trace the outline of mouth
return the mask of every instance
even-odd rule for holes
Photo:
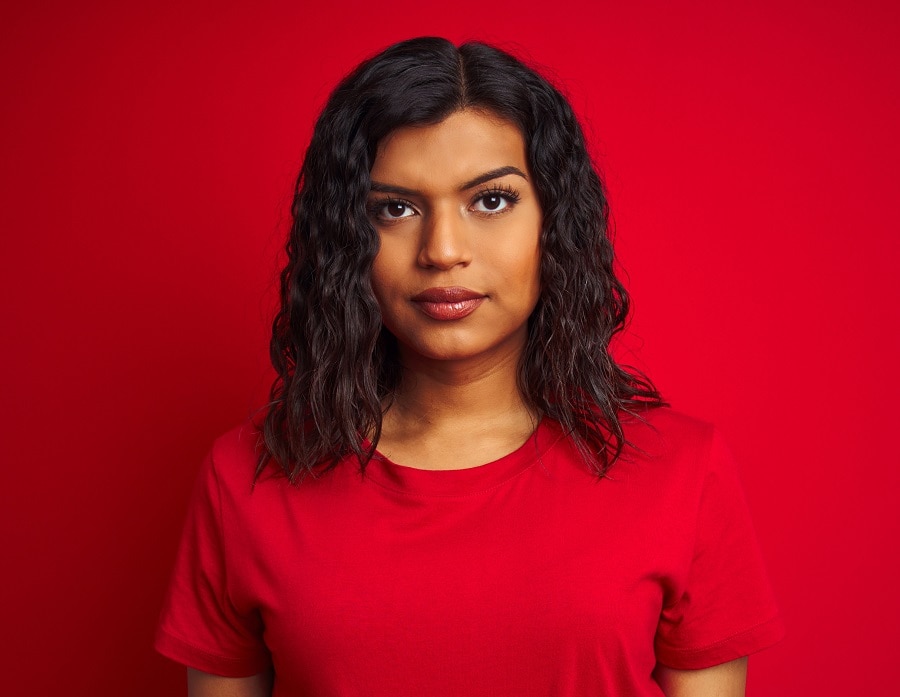
[[[412,297],[413,302],[421,311],[432,319],[446,321],[461,319],[473,313],[488,296],[481,293],[462,287],[446,287],[442,288],[430,288]]]

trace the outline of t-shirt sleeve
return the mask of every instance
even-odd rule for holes
[[[700,669],[727,662],[768,647],[782,638],[784,630],[767,576],[733,458],[718,433],[713,433],[709,453],[709,466],[702,481],[693,553],[685,584],[676,598],[663,608],[655,642],[657,660],[662,664],[677,669]]]
[[[173,573],[158,627],[155,643],[156,650],[171,659],[202,671],[229,677],[246,677],[266,670],[270,664],[270,657],[262,639],[263,627],[258,610],[238,609],[232,601],[229,591],[229,563],[225,540],[220,482],[211,453],[199,472],[192,496]]]

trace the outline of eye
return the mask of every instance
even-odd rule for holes
[[[389,221],[402,219],[416,215],[415,211],[409,203],[405,201],[397,199],[398,200],[388,200],[376,201],[370,204],[369,209],[370,215],[381,220]]]
[[[497,193],[490,193],[480,197],[476,202],[475,209],[484,212],[493,212],[502,210],[508,205],[508,201],[501,195]]]
[[[476,212],[484,214],[498,214],[506,211],[512,208],[519,200],[519,194],[513,190],[508,190],[504,189],[493,189],[481,192],[477,196],[471,208]]]

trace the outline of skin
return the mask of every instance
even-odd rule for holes
[[[271,697],[273,677],[271,671],[244,678],[228,678],[210,674],[190,668],[187,671],[188,693],[189,697]]]
[[[676,670],[658,665],[653,675],[667,697],[743,697],[745,693],[747,658],[743,658],[703,670]],[[272,688],[272,673],[259,674],[248,678],[226,678],[205,673],[188,668],[188,697],[270,697]]]
[[[744,657],[722,664],[701,670],[676,670],[658,664],[653,676],[667,697],[744,697],[745,691],[748,659]]]
[[[398,340],[404,370],[400,388],[385,415],[379,450],[393,461],[420,468],[449,469],[471,467],[499,458],[520,446],[532,432],[538,418],[526,408],[516,385],[516,366],[526,341],[528,320],[540,295],[540,255],[541,209],[529,176],[524,140],[516,127],[482,112],[461,110],[437,125],[398,129],[381,143],[371,174],[370,216],[380,237],[380,249],[372,269],[372,285],[386,326]],[[426,315],[411,298],[427,288],[464,287],[487,296],[477,310],[463,319],[442,322]],[[457,435],[463,428],[469,435],[464,449],[460,448]],[[469,186],[499,170],[507,173]]]
[[[516,368],[527,338],[527,321],[540,296],[540,237],[542,216],[537,194],[531,182],[523,136],[514,125],[486,112],[464,109],[435,125],[397,129],[380,144],[371,174],[373,185],[368,203],[369,215],[380,237],[380,249],[372,269],[372,285],[387,328],[397,337],[403,371],[400,388],[385,412],[379,451],[395,462],[422,469],[461,469],[496,460],[519,447],[532,433],[540,416],[529,411],[517,388]],[[688,671],[657,666],[653,676],[667,697],[740,697],[745,694],[746,658],[705,669]],[[240,679],[220,678],[189,669],[190,697],[259,697],[271,695],[271,673]],[[433,287],[465,287],[485,297],[469,316],[449,321],[430,318],[412,298]],[[458,433],[468,434],[463,448]]]

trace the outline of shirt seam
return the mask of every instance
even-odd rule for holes
[[[765,626],[779,619],[780,613],[777,612],[766,619],[756,623],[745,629],[740,630],[714,642],[700,647],[678,647],[671,644],[663,638],[660,642],[668,652],[678,654],[686,654],[703,653],[720,647],[754,632],[760,628]]]
[[[709,477],[712,470],[713,451],[716,435],[716,431],[714,426],[708,424],[705,448],[705,460],[703,472],[700,476],[701,482],[694,519],[692,544],[690,548],[691,552],[688,574],[689,574],[694,563],[700,531],[700,520],[703,501],[709,482]],[[664,606],[663,610],[668,610],[676,606],[681,600],[681,596],[675,598],[668,604]]]
[[[265,659],[261,654],[239,658],[224,656],[219,654],[213,653],[206,649],[198,646],[194,643],[171,631],[165,628],[160,628],[160,634],[174,640],[188,648],[208,658],[228,663],[239,664],[245,664],[250,662],[257,663]]]
[[[211,453],[212,465],[212,471],[215,483],[216,500],[215,505],[221,542],[222,567],[223,581],[219,602],[223,605],[227,603],[233,608],[231,582],[229,543],[225,523],[224,507],[221,478],[219,473],[215,450]]]
[[[480,489],[463,493],[450,493],[444,494],[413,490],[407,490],[393,487],[381,481],[376,477],[364,475],[365,478],[387,491],[405,496],[420,498],[458,499],[481,495],[505,485],[512,480],[522,475],[543,460],[541,459],[567,435],[563,432],[558,434],[554,439],[538,452],[534,460],[525,467],[493,485]]]

